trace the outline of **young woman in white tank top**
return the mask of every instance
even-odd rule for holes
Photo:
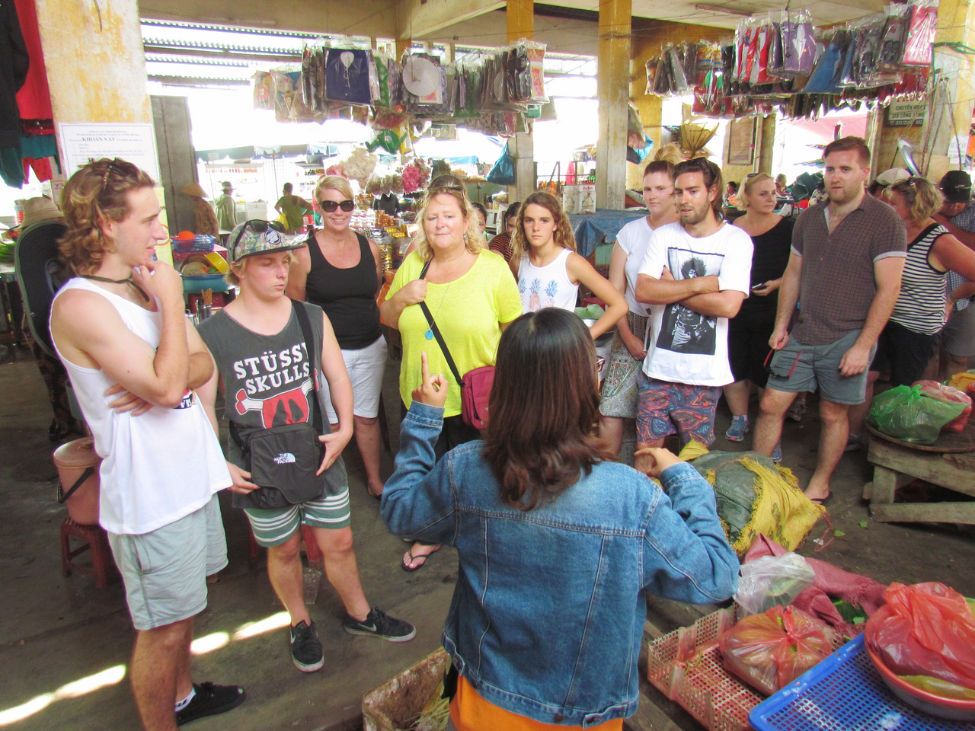
[[[607,305],[605,313],[589,328],[594,339],[612,328],[629,311],[625,298],[581,256],[575,252],[576,244],[568,219],[556,198],[548,193],[537,191],[526,198],[520,209],[513,243],[514,253],[510,264],[518,282],[525,312],[536,311],[545,307],[555,307],[572,311],[576,306],[579,284],[583,284]]]

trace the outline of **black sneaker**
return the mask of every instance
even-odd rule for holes
[[[415,627],[407,622],[393,618],[377,607],[373,607],[364,621],[359,621],[347,613],[343,623],[345,631],[354,635],[366,635],[378,637],[393,642],[405,642],[413,639],[416,633]]]
[[[176,713],[176,719],[177,725],[182,725],[203,717],[220,714],[235,708],[244,702],[246,695],[244,689],[237,686],[228,686],[216,685],[211,682],[205,682],[201,684],[192,684],[196,693],[188,705],[182,710]]]
[[[324,661],[323,650],[314,622],[309,626],[303,621],[296,626],[290,627],[290,646],[294,665],[302,672],[308,673],[317,671],[323,667]]]

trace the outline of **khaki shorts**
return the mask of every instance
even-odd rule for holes
[[[822,398],[837,404],[854,405],[864,402],[869,368],[857,375],[846,377],[840,374],[839,367],[845,353],[853,346],[860,334],[860,330],[853,330],[831,343],[815,346],[802,344],[791,336],[785,347],[775,353],[769,365],[770,373],[767,386],[777,391],[797,393],[819,391]],[[875,344],[869,356],[871,361],[877,349]]]
[[[147,630],[168,625],[195,616],[206,607],[207,597],[206,577],[224,568],[228,564],[226,542],[217,493],[208,504],[176,521],[146,534],[136,535],[108,533],[108,538],[125,586],[127,602],[136,630]]]

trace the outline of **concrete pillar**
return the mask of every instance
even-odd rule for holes
[[[80,3],[75,0],[34,0],[47,73],[58,145],[64,161],[64,149],[57,123],[153,123],[150,99],[147,90],[147,77],[137,0],[103,0]],[[156,247],[159,259],[172,261],[168,242]],[[155,189],[161,205],[166,205],[162,185]],[[75,170],[62,170],[65,178],[70,177]],[[165,209],[160,218],[167,225]],[[62,186],[55,181],[57,190]]]
[[[599,135],[597,144],[596,189],[597,208],[622,209],[625,204],[627,126],[631,57],[631,26],[632,0],[599,0],[599,29],[597,91],[599,102]]]
[[[516,181],[514,185],[508,186],[509,202],[522,201],[535,190],[535,172],[533,154],[533,141],[531,133],[518,133],[508,140],[508,151],[514,157]],[[534,34],[534,0],[508,0],[506,10],[507,42],[510,44],[522,39],[532,39]]]
[[[975,59],[971,56],[960,53],[945,45],[935,47],[935,68],[945,83],[938,84],[929,99],[922,127],[888,127],[885,118],[879,120],[879,130],[873,170],[876,174],[895,166],[904,167],[904,161],[897,152],[897,143],[900,138],[911,142],[915,149],[914,158],[922,173],[931,180],[938,181],[948,169],[958,169],[958,151],[956,139],[962,144],[961,155],[965,154],[975,100]],[[942,0],[939,6],[936,43],[959,43],[970,47],[975,46],[975,2],[971,0]]]
[[[144,123],[152,121],[151,105],[147,91],[145,63],[137,0],[101,0],[97,3],[80,3],[73,0],[35,0],[39,27],[51,95],[54,118],[57,123],[109,122]]]

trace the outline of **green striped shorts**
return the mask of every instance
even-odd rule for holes
[[[348,487],[344,491],[334,496],[324,495],[318,499],[282,508],[270,509],[258,509],[246,508],[245,512],[250,522],[257,543],[263,547],[273,547],[283,544],[296,532],[302,523],[316,528],[333,529],[341,529],[350,525],[350,504]]]

